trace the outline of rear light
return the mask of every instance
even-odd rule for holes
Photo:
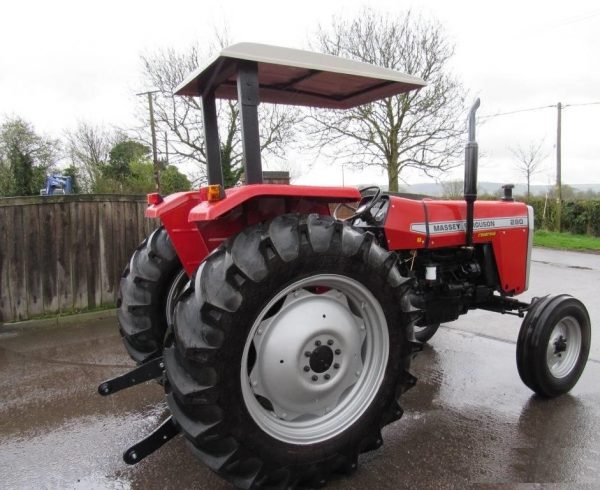
[[[149,193],[151,194],[147,194],[147,201],[148,205],[155,205],[159,204],[164,201],[163,200],[162,196],[158,193]]]
[[[221,185],[215,184],[217,185],[209,185],[207,188],[207,195],[206,197],[208,202],[215,202],[220,200],[224,198],[224,193]]]

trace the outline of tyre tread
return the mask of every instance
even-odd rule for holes
[[[122,339],[129,354],[138,364],[161,354],[163,339],[167,328],[164,310],[164,303],[168,289],[173,279],[181,269],[181,264],[164,227],[159,227],[137,247],[123,272],[120,282],[117,315]]]

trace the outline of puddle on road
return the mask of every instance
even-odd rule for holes
[[[149,433],[157,426],[166,409],[166,404],[144,412],[110,415],[99,417],[83,417],[72,420],[49,431],[34,426],[29,431],[0,440],[0,461],[2,461],[2,487],[7,488],[128,488],[129,484],[127,478],[114,476],[114,469],[122,465],[120,448],[124,450],[139,439],[140,434]],[[5,471],[9,467],[13,471]]]

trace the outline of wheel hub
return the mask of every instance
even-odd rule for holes
[[[565,338],[561,335],[560,335],[558,339],[554,342],[555,350],[555,354],[561,355],[560,354],[560,353],[565,352],[567,348],[567,342]]]
[[[287,297],[279,311],[272,317],[261,322],[254,337],[254,346],[256,350],[256,361],[249,375],[254,393],[269,400],[276,416],[282,419],[291,420],[307,414],[320,415],[327,413],[335,406],[343,393],[357,381],[356,373],[362,370],[361,348],[364,338],[364,322],[351,312],[346,296],[334,290],[321,294],[314,294],[303,289],[295,291]]]
[[[316,373],[322,373],[328,370],[331,366],[333,364],[334,354],[330,347],[321,345],[313,350],[309,359],[309,365],[310,369]]]
[[[563,378],[569,375],[576,366],[582,346],[581,330],[577,320],[573,317],[569,316],[563,318],[554,326],[549,339],[547,350],[546,360],[549,371],[556,378]]]

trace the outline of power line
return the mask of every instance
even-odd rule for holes
[[[586,13],[582,13],[578,15],[568,18],[563,21],[554,24],[547,27],[555,27],[553,28],[569,25],[580,22],[586,21],[600,15],[600,10],[596,9],[597,10],[590,11]]]
[[[520,31],[516,38],[516,39],[529,38],[533,37],[538,38],[541,36],[549,34],[552,31],[590,20],[595,18],[600,15],[600,9],[596,9],[588,12],[582,12],[577,15],[555,22],[545,23],[534,25],[528,24],[526,31]]]
[[[551,104],[553,105],[548,105],[516,110],[486,115],[480,117],[481,120],[486,119],[502,116],[515,114],[520,113],[531,112],[551,108],[556,108],[556,104]],[[594,105],[600,105],[600,101],[595,101],[593,102],[578,103],[570,104],[566,104],[562,105],[562,108]]]
[[[544,106],[536,107],[532,108],[522,109],[512,111],[493,114],[485,116],[481,116],[480,119],[486,119],[501,116],[514,114],[519,113],[535,111],[549,108],[553,108],[556,106],[554,105],[548,105]]]
[[[567,104],[563,106],[563,108],[568,107],[588,106],[591,105],[600,105],[600,101],[595,101],[597,102],[578,103],[574,104]]]

